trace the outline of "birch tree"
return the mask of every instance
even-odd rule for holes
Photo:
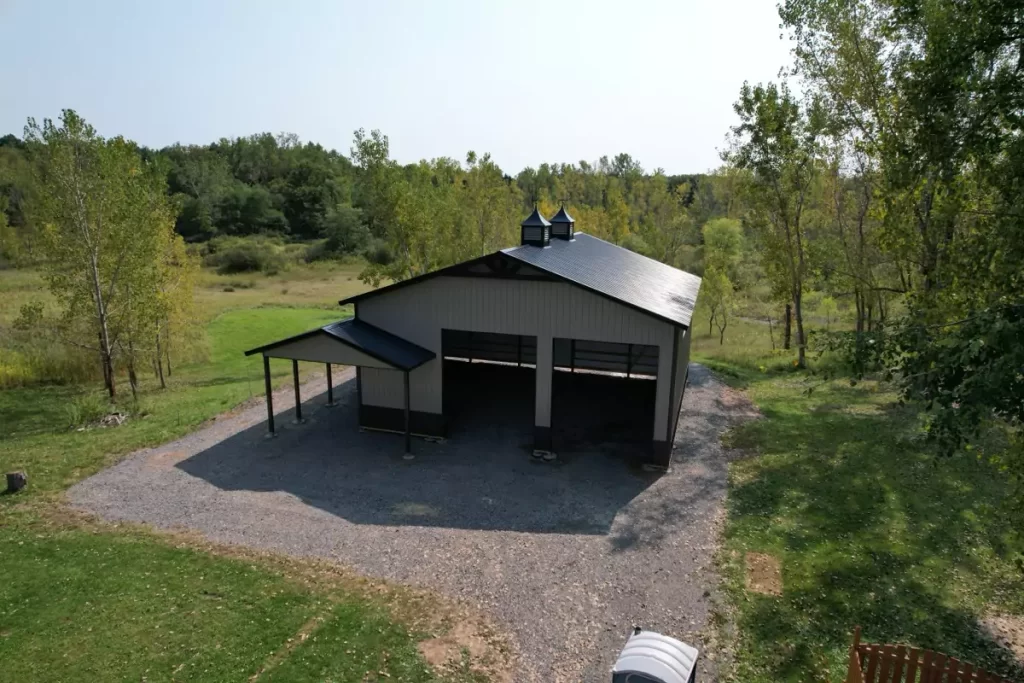
[[[134,145],[122,138],[102,139],[88,123],[72,110],[64,110],[58,124],[46,118],[41,126],[30,118],[24,134],[34,159],[40,194],[32,209],[41,228],[40,250],[46,282],[58,305],[60,315],[53,329],[62,341],[96,354],[109,398],[116,398],[115,362],[120,351],[126,354],[130,375],[134,381],[137,346],[151,339],[161,315],[159,289],[175,216],[168,203],[162,178],[143,163]],[[41,323],[39,306],[23,309],[22,324]]]

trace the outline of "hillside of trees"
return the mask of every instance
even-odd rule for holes
[[[518,222],[537,202],[548,214],[563,201],[573,210],[581,229],[663,260],[699,270],[700,226],[710,218],[725,215],[729,202],[722,178],[713,175],[667,176],[659,170],[647,173],[628,153],[577,164],[543,164],[510,177],[487,156],[469,152],[463,161],[447,157],[400,166],[390,158],[386,136],[357,130],[349,156],[288,134],[261,134],[202,145],[176,145],[158,150],[138,147],[140,158],[166,179],[166,192],[179,211],[174,229],[190,243],[221,237],[275,235],[298,241],[327,240],[322,255],[366,254],[384,268],[388,277],[407,276],[472,255],[516,243]],[[12,261],[29,260],[37,229],[28,206],[35,189],[27,144],[12,134],[0,139],[0,197],[6,218],[2,257]],[[418,232],[445,239],[429,239],[430,249],[417,239]]]

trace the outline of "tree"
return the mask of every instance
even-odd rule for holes
[[[702,296],[707,299],[710,314],[709,319],[709,337],[713,332],[712,326],[717,326],[719,330],[720,344],[724,344],[724,335],[734,303],[734,297],[733,286],[725,272],[716,266],[711,266],[704,274],[702,285]]]
[[[946,453],[976,438],[989,425],[1006,428],[1019,436],[1024,422],[1020,367],[1024,366],[1024,347],[1019,343],[1024,305],[1024,207],[1019,186],[1024,173],[1021,108],[1024,89],[1024,60],[1021,56],[1021,11],[1019,3],[891,0],[785,0],[779,14],[795,42],[796,70],[812,93],[832,109],[851,150],[865,160],[863,175],[879,217],[877,246],[890,259],[895,293],[903,294],[908,314],[888,327],[888,367],[903,388],[904,398],[923,401],[930,413],[929,433]]]
[[[362,217],[362,211],[347,205],[339,205],[328,211],[324,224],[324,233],[327,239],[325,246],[325,251],[330,254],[355,254],[361,252],[368,244],[370,235]]]
[[[743,239],[742,226],[738,220],[722,218],[707,222],[701,231],[704,243],[704,260],[706,268],[714,268],[735,278],[735,272],[743,252]]]
[[[825,126],[825,112],[818,103],[812,102],[806,112],[784,84],[780,87],[773,84],[753,86],[745,83],[734,108],[742,123],[732,129],[735,139],[734,147],[725,157],[736,165],[753,173],[747,186],[750,203],[749,221],[757,232],[762,244],[766,269],[769,275],[784,283],[791,296],[797,331],[798,367],[806,367],[806,338],[804,328],[802,301],[808,269],[808,242],[805,215],[819,170],[817,166],[822,152],[820,138]]]
[[[174,221],[162,178],[143,163],[136,148],[122,138],[104,139],[73,110],[63,110],[59,126],[47,118],[41,126],[29,118],[25,137],[36,163],[40,192],[32,209],[42,229],[41,247],[45,278],[61,310],[56,331],[64,342],[96,352],[110,399],[116,398],[115,357],[119,349],[126,352],[134,385],[135,348],[159,319],[157,285]],[[22,325],[40,321],[39,307],[23,309]]]
[[[459,202],[473,231],[472,250],[467,250],[465,257],[480,256],[494,251],[514,242],[515,229],[518,224],[523,205],[523,197],[517,186],[506,181],[501,171],[488,154],[478,158],[473,151],[466,156],[469,169],[462,182],[462,191]]]
[[[31,250],[35,235],[35,228],[27,213],[27,207],[34,197],[36,188],[32,178],[31,168],[26,155],[24,143],[13,135],[8,135],[0,140],[0,215],[0,256],[17,263],[31,257]]]
[[[162,388],[166,388],[165,367],[168,378],[172,373],[172,351],[184,350],[195,345],[201,332],[195,324],[194,290],[199,270],[199,259],[189,253],[182,238],[172,233],[164,233],[164,250],[159,266],[157,282],[157,311],[152,359]]]

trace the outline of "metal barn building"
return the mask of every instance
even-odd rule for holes
[[[460,412],[457,399],[471,402],[518,389],[526,403],[532,403],[533,450],[546,453],[560,448],[560,428],[574,421],[594,427],[616,423],[633,436],[634,452],[659,466],[668,464],[687,376],[691,318],[701,278],[575,230],[574,222],[563,208],[548,222],[537,210],[521,224],[521,245],[345,299],[339,303],[354,305],[354,317],[249,351],[263,355],[270,404],[269,357],[293,359],[298,412],[297,361],[317,362],[331,364],[357,366],[358,421],[362,428],[404,432],[409,449],[409,434],[447,438]],[[269,406],[270,427],[273,432],[273,407]]]

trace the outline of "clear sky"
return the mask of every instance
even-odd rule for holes
[[[348,154],[353,130],[379,128],[390,137],[392,155],[405,163],[444,155],[464,159],[466,151],[489,152],[507,173],[544,162],[576,162],[627,151],[647,169],[661,167],[672,173],[705,171],[718,165],[718,151],[734,118],[731,107],[743,82],[774,79],[788,58],[773,0],[619,0],[420,1],[190,0],[77,1],[0,0],[0,133],[21,134],[27,116],[56,118],[62,108],[74,108],[106,136],[121,134],[147,146],[209,141],[264,131],[292,133]]]

